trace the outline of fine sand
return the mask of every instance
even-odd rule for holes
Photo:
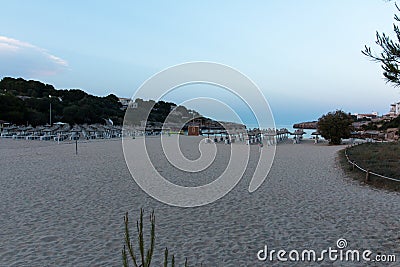
[[[132,224],[132,236],[136,228],[135,221],[141,208],[145,208],[145,223],[152,208],[156,216],[156,242],[154,266],[160,266],[164,247],[174,254],[179,265],[187,258],[190,266],[283,266],[278,262],[259,262],[256,253],[266,245],[271,249],[299,250],[310,249],[320,251],[329,247],[336,248],[336,241],[340,238],[345,238],[350,249],[369,250],[400,256],[400,194],[361,185],[347,177],[338,164],[337,151],[344,147],[305,142],[294,145],[290,143],[279,144],[271,171],[265,182],[253,194],[247,191],[257,161],[258,147],[252,145],[250,162],[244,176],[236,187],[224,197],[209,205],[193,208],[179,208],[166,205],[148,196],[132,179],[123,156],[121,140],[80,142],[78,148],[79,154],[75,156],[75,144],[38,141],[20,141],[0,139],[0,266],[122,266],[121,251],[124,241],[123,216],[127,210]],[[201,174],[188,175],[168,165],[167,161],[156,156],[160,148],[156,138],[150,138],[148,144],[151,157],[157,160],[156,167],[171,181],[177,184],[196,186],[210,182],[223,172],[230,155],[228,145],[217,145],[218,151],[215,162]],[[196,158],[199,153],[196,148],[199,139],[194,137],[183,137],[182,152],[190,158]],[[317,266],[365,266],[365,263],[325,262]],[[304,262],[298,266],[312,265]]]

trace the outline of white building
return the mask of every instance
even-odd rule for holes
[[[378,117],[378,112],[371,112],[373,113],[364,114],[360,113],[356,113],[354,114],[357,118],[358,119],[372,119]]]
[[[389,115],[391,118],[395,118],[395,117],[399,116],[400,112],[400,102],[396,102],[398,103],[394,103],[390,105],[390,108]]]
[[[130,98],[119,98],[119,101],[122,105],[122,109],[124,110],[128,108],[128,107],[131,108],[136,108],[138,107],[138,103],[133,101],[132,102]]]

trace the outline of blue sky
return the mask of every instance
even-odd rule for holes
[[[0,20],[0,75],[40,80],[52,84],[57,88],[79,88],[96,95],[114,94],[128,98],[150,76],[170,66],[189,61],[211,61],[229,65],[239,70],[252,79],[260,88],[268,100],[278,124],[288,124],[305,120],[313,120],[330,110],[341,109],[350,112],[388,112],[390,103],[400,100],[399,89],[384,83],[380,66],[370,61],[360,52],[366,44],[379,51],[374,44],[376,30],[391,33],[395,8],[393,2],[388,3],[382,0],[270,1],[114,1],[37,1],[3,1]],[[192,95],[189,91],[170,97],[170,101]],[[208,112],[205,107],[200,113],[219,119],[216,111]]]

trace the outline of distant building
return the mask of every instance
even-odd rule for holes
[[[399,116],[400,112],[400,102],[396,102],[398,103],[394,103],[390,105],[390,110],[388,115],[392,118],[394,118],[398,116]]]
[[[138,103],[137,102],[133,102],[133,101],[129,103],[128,106],[130,108],[136,109],[138,107]]]
[[[133,101],[132,102],[130,98],[119,98],[119,102],[121,103],[122,107],[121,109],[125,110],[126,109],[129,107],[130,108],[136,108],[138,107],[138,103]]]
[[[131,100],[130,98],[119,98],[119,101],[125,110],[127,108]]]
[[[188,126],[188,135],[191,136],[199,136],[200,131],[199,126]]]
[[[11,124],[3,120],[0,120],[0,133],[4,130],[2,129],[11,125]]]
[[[358,122],[353,122],[352,125],[355,129],[360,129],[363,125],[367,125],[371,123],[368,121],[356,121]]]
[[[28,96],[24,96],[18,95],[17,97],[22,100],[25,101],[26,99],[30,99],[33,97]]]
[[[356,119],[374,119],[378,117],[378,112],[373,112],[371,113],[366,114],[360,113],[358,113],[352,114],[358,118]]]

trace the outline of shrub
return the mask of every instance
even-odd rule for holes
[[[348,114],[340,110],[334,112],[330,112],[322,116],[318,121],[318,131],[320,132],[321,136],[328,140],[330,144],[337,145],[341,144],[341,138],[349,138],[351,135],[351,126],[353,119],[350,114]]]

